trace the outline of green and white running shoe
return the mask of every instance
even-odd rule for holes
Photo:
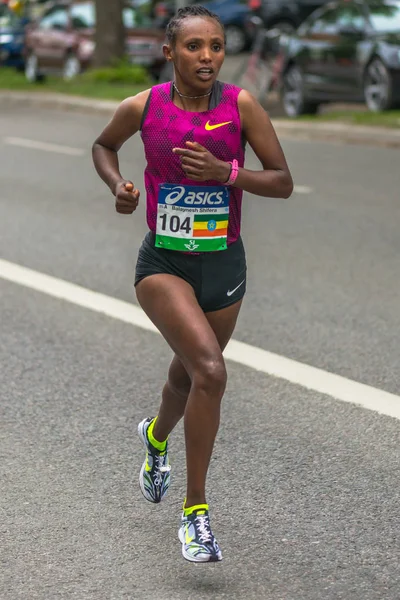
[[[208,508],[208,505],[199,505],[194,507],[192,512],[188,515],[183,514],[181,524],[179,531],[179,539],[182,544],[182,554],[185,559],[192,562],[216,562],[222,560],[222,554],[217,542],[211,530]]]
[[[147,430],[152,420],[151,418],[145,418],[138,426],[138,434],[144,445],[146,450],[146,457],[140,471],[139,480],[140,488],[145,499],[153,503],[159,503],[165,495],[170,483],[170,472],[171,468],[169,462],[167,445],[165,451],[161,452],[155,448],[148,439]]]

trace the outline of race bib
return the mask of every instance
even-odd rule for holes
[[[227,235],[229,215],[229,190],[223,186],[187,186],[171,184],[160,184],[158,198],[157,223],[155,247],[186,252],[204,252],[224,250],[227,248]]]

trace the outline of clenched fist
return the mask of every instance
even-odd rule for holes
[[[115,201],[116,211],[121,214],[132,214],[136,209],[138,205],[139,201],[140,193],[138,189],[135,189],[133,183],[129,181],[122,181],[117,184],[115,190]]]

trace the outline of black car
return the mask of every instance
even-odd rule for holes
[[[287,115],[291,117],[315,113],[321,103],[334,102],[365,102],[371,111],[381,111],[393,108],[400,104],[400,0],[384,0],[368,2],[357,0],[333,2],[316,11],[303,23],[294,35],[280,37],[280,52],[278,56],[283,106]]]
[[[251,15],[246,20],[246,28],[250,35],[254,26],[253,16],[260,18],[263,25],[266,29],[274,29],[284,33],[293,33],[302,22],[312,13],[318,8],[326,4],[329,0],[248,0],[248,5],[251,11]]]

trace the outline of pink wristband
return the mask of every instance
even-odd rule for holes
[[[238,175],[239,169],[238,162],[235,158],[233,161],[230,161],[231,166],[231,170],[229,178],[225,184],[226,185],[232,185],[236,180]]]

